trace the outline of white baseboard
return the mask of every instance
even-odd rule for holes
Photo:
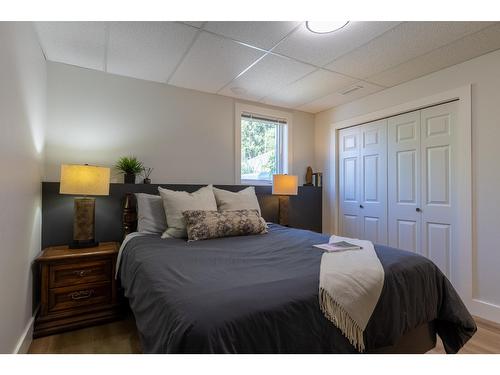
[[[472,314],[479,317],[496,323],[500,323],[500,306],[487,302],[476,299],[472,299],[472,308],[471,310]]]
[[[34,323],[35,317],[32,317],[28,322],[28,323],[23,333],[19,339],[14,351],[13,354],[24,354],[28,353],[28,351],[33,339],[33,333]]]

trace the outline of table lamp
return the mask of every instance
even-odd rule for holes
[[[85,248],[97,246],[99,244],[95,240],[95,198],[86,197],[89,195],[96,196],[102,196],[109,195],[110,170],[109,168],[86,165],[68,165],[62,164],[61,170],[60,194],[80,195],[84,197],[75,197],[74,202],[73,235],[73,241],[69,247],[72,248]]]
[[[272,195],[279,195],[279,224],[281,225],[288,226],[289,195],[298,195],[298,176],[282,174],[275,174],[273,176],[273,180]]]

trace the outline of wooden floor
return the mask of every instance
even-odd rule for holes
[[[459,352],[461,354],[500,354],[500,324],[494,323],[477,317],[473,317],[477,325],[478,329],[474,336],[473,336]],[[442,344],[439,337],[437,347],[429,352],[429,354],[444,354],[445,352]]]
[[[29,353],[38,354],[129,354],[142,353],[139,339],[134,321],[131,317],[120,321],[81,329],[44,337],[34,339],[29,349]]]
[[[40,338],[33,340],[28,353],[43,354],[56,354],[61,353],[84,354],[114,354],[118,353],[127,354],[141,353],[140,344],[135,325],[133,319],[129,318],[124,320],[107,324]],[[460,352],[462,354],[500,354],[500,324],[493,323],[479,318],[475,318],[478,328],[477,332],[468,343],[464,346]],[[438,346],[428,353],[432,354],[444,354],[444,348],[438,338]]]

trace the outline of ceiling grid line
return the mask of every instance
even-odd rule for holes
[[[45,61],[49,61],[49,60],[46,53],[45,49],[43,45],[42,39],[39,34],[38,29],[37,31],[36,27],[33,27],[33,28],[38,39],[38,43],[44,57]]]
[[[187,56],[198,39],[202,32],[202,29],[198,28],[197,27],[198,30],[190,43],[180,59],[166,80],[165,83],[169,84],[172,78],[175,74]],[[196,28],[196,27],[186,24],[185,25]],[[202,24],[204,25],[206,22]]]
[[[103,68],[104,69],[103,71],[107,73],[108,71],[108,52],[110,36],[110,23],[108,22],[106,22],[105,27],[104,53]]]
[[[324,65],[317,65],[282,53],[274,52],[274,50],[288,38],[300,29],[304,22],[301,22],[273,46],[268,50],[253,46],[247,43],[244,43],[236,39],[203,29],[203,31],[225,39],[230,40],[236,43],[265,52],[267,53],[255,61],[225,85],[215,92],[218,94],[226,88],[237,79],[241,77],[265,57],[270,54],[313,67],[316,71],[322,69],[339,75],[347,78],[365,82],[371,85],[377,85],[386,88],[386,86],[369,81],[366,77],[362,78],[350,75],[327,68],[326,65],[331,64],[334,60],[330,61]],[[308,73],[285,86],[288,86],[306,77],[315,71]],[[400,22],[388,30],[380,35],[382,35],[401,24]],[[260,101],[274,93],[270,93],[257,100]],[[374,37],[361,46],[368,44],[378,37]],[[343,56],[353,51],[353,49],[341,56]],[[312,101],[319,99],[317,98]],[[303,104],[310,103],[308,102]]]
[[[202,31],[208,34],[210,34],[219,38],[225,39],[246,47],[260,51],[264,53],[270,53],[271,51],[267,49],[255,46],[230,37],[219,34],[205,29],[202,29]]]
[[[267,50],[265,54],[255,61],[248,67],[241,72],[235,77],[233,79],[223,86],[218,90],[217,89],[217,94],[218,94],[227,87],[234,81],[242,76],[258,63],[272,52],[273,49],[275,48],[284,40],[290,35],[298,29],[302,24],[301,22],[300,24],[295,27],[290,31],[276,43],[273,47],[268,50]],[[230,39],[234,41],[233,39],[229,38]],[[219,34],[214,34],[217,35]]]
[[[297,79],[296,79],[285,86],[285,88],[292,85],[305,78],[319,71],[320,71],[321,68],[319,68],[315,70],[306,74],[303,76]],[[280,88],[275,91],[274,91],[269,94],[262,97],[258,99],[259,102],[262,101],[271,96],[276,92],[277,92],[283,88]]]
[[[340,59],[346,56],[356,50],[364,47],[376,40],[376,39],[381,38],[388,33],[397,27],[399,27],[403,24],[408,22],[400,22],[395,25],[381,34],[352,49],[336,57],[325,64],[322,66],[326,69],[335,72],[332,70],[327,68],[327,66]]]
[[[227,87],[234,81],[242,76],[257,64],[263,59],[270,54],[268,53],[266,53],[257,59],[251,64],[246,68],[230,81],[215,92],[218,94]]]
[[[246,47],[260,51],[266,54],[270,54],[282,58],[294,61],[311,66],[315,68],[323,68],[323,67],[285,54],[273,51],[277,47],[288,37],[294,32],[299,29],[303,22],[298,25],[279,41],[275,45],[268,49],[262,48],[221,34],[195,26],[183,23],[182,24],[195,28],[204,32],[212,35],[238,44]],[[342,74],[343,73],[334,72],[338,74]]]
[[[267,55],[275,55],[275,56],[293,61],[310,66],[316,69],[316,70],[321,69],[352,79],[360,81],[363,79],[333,70],[320,65],[315,64],[281,53],[274,51],[279,45],[291,35],[299,30],[304,23],[305,22],[300,23],[289,32],[274,45],[271,48],[267,49],[255,46],[225,35],[220,34],[206,29],[204,26],[208,22],[204,22],[202,26],[198,27],[184,22],[179,21],[178,23],[197,29],[199,32],[203,32],[238,44],[243,46],[263,52],[265,54],[253,62],[230,81],[215,92],[218,93],[223,90],[235,80],[241,77],[245,73],[247,72]],[[175,74],[175,70],[170,76],[167,82],[169,84],[171,77]],[[191,45],[185,55],[187,55],[192,46]],[[370,84],[374,84],[376,83],[366,81]],[[193,40],[193,45],[197,41]],[[304,77],[310,74],[309,72]],[[181,65],[182,61],[178,64]],[[185,56],[183,56],[183,61]],[[331,60],[328,64],[332,62]],[[302,77],[297,80],[300,80]]]

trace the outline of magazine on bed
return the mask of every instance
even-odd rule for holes
[[[359,246],[345,241],[341,241],[339,242],[320,244],[312,245],[315,247],[331,252],[335,252],[351,250],[358,250],[363,248]]]

